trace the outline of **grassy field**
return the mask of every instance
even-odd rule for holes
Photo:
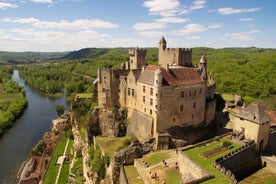
[[[140,178],[138,173],[134,165],[130,165],[128,166],[124,166],[125,171],[128,181],[129,184],[142,184],[144,183],[142,179]]]
[[[105,137],[100,136],[96,137],[97,140],[104,150],[113,158],[114,153],[125,147],[129,145],[131,140],[129,137],[114,137],[116,138],[109,137]]]
[[[258,184],[276,184],[276,174],[275,167],[274,170],[272,170],[269,168],[263,168],[250,176],[239,182],[239,184],[253,184],[251,183]]]
[[[56,162],[59,156],[63,155],[64,150],[66,145],[67,140],[67,136],[66,138],[64,133],[59,138],[54,152],[51,159],[50,164],[45,175],[44,182],[42,183],[47,184],[51,184],[55,183],[56,177],[58,173],[59,167],[61,165],[56,165]],[[60,177],[64,177],[59,180],[61,181],[67,181],[67,179],[69,172],[69,164],[64,164],[61,173]],[[70,150],[71,149],[73,144],[73,140],[69,140],[69,141],[66,154],[69,154]]]
[[[149,166],[155,165],[156,164],[162,162],[162,161],[167,159],[171,157],[170,156],[168,153],[161,152],[158,152],[145,156],[145,160],[148,162]]]
[[[201,147],[197,147],[184,151],[184,155],[185,154],[190,157],[190,158],[215,176],[216,177],[212,179],[205,182],[204,183],[206,184],[221,183],[225,184],[228,183],[230,184],[231,182],[228,178],[220,172],[216,170],[213,166],[213,164],[215,160],[216,159],[240,147],[240,146],[232,142],[231,143],[233,146],[233,148],[225,151],[225,152],[220,153],[208,159],[205,159],[199,155],[207,151],[214,149],[218,147],[225,141],[231,142],[228,140],[225,139],[227,138],[223,138],[217,141],[216,140]]]

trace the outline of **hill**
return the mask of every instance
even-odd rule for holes
[[[63,59],[74,60],[78,59],[91,58],[105,60],[109,60],[116,61],[114,60],[120,61],[129,59],[128,58],[128,48],[85,48],[77,51],[74,51],[64,56]]]
[[[68,52],[10,52],[0,51],[0,64],[14,64],[31,63],[42,62],[52,60],[56,60],[61,58],[65,56],[64,55],[68,54]]]

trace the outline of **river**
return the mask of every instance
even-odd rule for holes
[[[17,70],[14,70],[12,77],[19,85],[24,87],[26,92],[26,97],[28,101],[28,106],[25,110],[23,114],[16,122],[11,129],[8,130],[0,139],[0,184],[11,184],[15,182],[16,175],[18,170],[21,165],[27,158],[32,149],[38,142],[43,136],[45,132],[50,130],[52,118],[53,119],[57,118],[55,107],[57,105],[64,105],[66,108],[66,100],[65,95],[61,98],[51,98],[44,95],[40,93],[26,85],[22,79],[21,79]]]

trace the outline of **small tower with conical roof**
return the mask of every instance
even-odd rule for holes
[[[204,53],[203,53],[200,60],[199,65],[199,71],[203,80],[206,81],[207,79],[207,60]]]
[[[159,49],[165,50],[167,46],[167,43],[164,37],[162,37],[159,42]]]

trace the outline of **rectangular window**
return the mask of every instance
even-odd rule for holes
[[[179,111],[182,112],[184,112],[184,105],[180,105]]]
[[[193,103],[193,107],[195,110],[196,107],[196,103]]]
[[[145,96],[143,96],[143,103],[145,103]]]
[[[128,89],[128,96],[130,96],[130,95],[131,91],[130,93],[131,89],[129,87]]]
[[[134,98],[135,93],[134,89],[132,89],[132,95]]]
[[[150,108],[150,115],[152,115],[152,110]]]
[[[150,95],[153,95],[153,88],[150,88]]]
[[[183,91],[180,92],[180,97],[183,98],[184,98],[185,94],[185,92]]]
[[[150,99],[150,105],[153,105],[153,99]]]
[[[145,93],[146,89],[145,85],[144,87],[143,85],[143,93]]]

